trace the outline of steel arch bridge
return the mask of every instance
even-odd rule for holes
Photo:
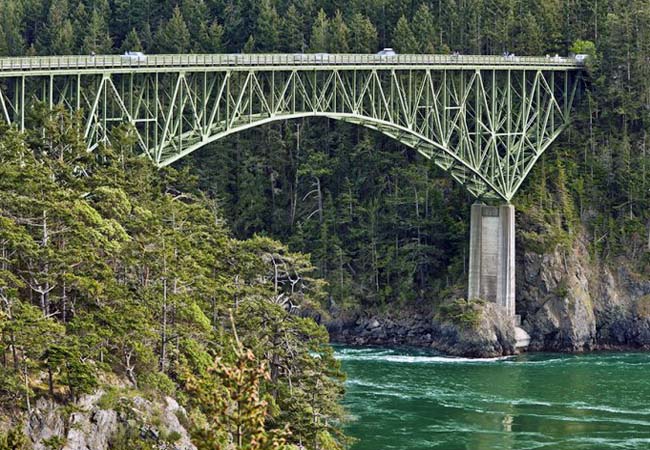
[[[172,163],[207,144],[248,128],[282,120],[318,116],[361,125],[378,131],[414,149],[452,175],[475,196],[511,200],[538,159],[567,126],[583,64],[573,58],[422,55],[379,56],[375,55],[278,54],[270,55],[211,55],[73,56],[0,59],[0,118],[24,131],[31,107],[40,101],[52,108],[59,104],[72,111],[82,111],[85,137],[90,150],[110,139],[110,129],[121,123],[133,124],[140,152],[161,167]]]

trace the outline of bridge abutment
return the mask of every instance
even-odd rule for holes
[[[469,268],[469,276],[468,299],[478,298],[497,303],[506,309],[509,315],[515,316],[515,213],[513,205],[490,206],[478,203],[471,206]]]

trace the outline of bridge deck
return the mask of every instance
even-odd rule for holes
[[[389,68],[402,69],[428,69],[471,70],[475,69],[500,70],[541,70],[558,71],[579,70],[584,67],[584,63],[573,58],[559,57],[518,57],[463,55],[410,55],[382,56],[371,54],[321,54],[225,54],[147,55],[140,60],[119,55],[26,57],[10,58],[0,58],[0,77],[21,75],[35,72],[41,74],[45,73],[112,72],[133,72],[176,71],[180,69],[217,71],[224,70],[249,70],[253,68],[260,70],[325,70],[337,67],[348,70],[353,69]]]

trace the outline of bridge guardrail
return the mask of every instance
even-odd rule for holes
[[[540,66],[578,68],[584,66],[584,62],[568,57],[547,57],[476,55],[421,55],[407,54],[391,56],[384,56],[372,54],[332,54],[324,53],[306,54],[208,54],[146,55],[142,58],[132,58],[121,55],[106,55],[86,56],[82,55],[60,56],[0,58],[0,71],[27,71],[49,69],[53,70],[107,68],[175,67],[290,66],[302,65],[311,66],[324,66],[339,65],[343,66],[386,65],[458,65],[479,66],[483,65],[498,66]]]

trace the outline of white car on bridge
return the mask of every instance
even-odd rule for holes
[[[391,56],[395,56],[398,54],[391,48],[385,48],[376,53],[379,56],[386,57]]]
[[[128,51],[121,55],[122,60],[127,60],[131,62],[146,62],[147,58],[147,57],[143,52],[135,51]]]

